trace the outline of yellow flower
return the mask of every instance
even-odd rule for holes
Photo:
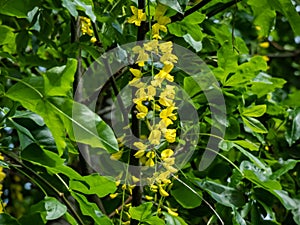
[[[133,23],[137,26],[140,26],[142,21],[146,21],[146,14],[142,12],[144,11],[141,9],[139,9],[134,6],[130,6],[131,10],[133,14],[134,15],[129,18],[128,17],[128,21],[129,23]]]
[[[170,143],[174,143],[176,140],[176,129],[167,129],[165,132],[165,136],[166,140]]]
[[[158,186],[154,184],[151,184],[150,186],[150,190],[153,192],[157,192],[158,188]]]
[[[151,159],[155,158],[155,152],[153,151],[149,151],[148,153],[147,151],[146,157],[149,158],[153,158]]]
[[[168,208],[167,209],[168,213],[173,216],[176,217],[178,216],[178,213],[173,211],[172,209]]]
[[[268,43],[270,42],[263,42],[258,45],[262,48],[268,48],[270,44]]]
[[[136,91],[136,94],[135,94],[137,98],[132,101],[137,104],[137,103],[141,101],[145,101],[147,100],[149,101],[154,100],[154,96],[156,95],[156,88],[151,85],[147,87],[147,94],[144,87],[140,88]]]
[[[155,39],[161,39],[160,34],[159,36],[159,31],[167,32],[167,28],[165,25],[171,22],[171,20],[169,17],[163,16],[165,13],[167,9],[167,7],[160,4],[156,7],[155,16],[154,14],[154,19],[157,20],[157,24],[156,22],[152,27],[152,37]]]
[[[148,145],[146,145],[141,142],[134,142],[133,145],[140,150],[146,150],[147,146]]]
[[[167,6],[159,3],[158,4],[156,7],[155,11],[154,20],[158,20],[160,17],[164,15],[168,8]]]
[[[145,152],[145,150],[139,150],[133,155],[137,158],[140,158],[144,156]]]
[[[146,43],[144,43],[144,49],[147,51],[152,51],[156,54],[158,54],[158,47],[159,45],[158,40],[152,40]]]
[[[0,174],[0,182],[3,181],[6,176],[6,174],[5,173],[1,171]]]
[[[145,118],[148,113],[148,108],[141,103],[143,102],[138,102],[136,106],[136,109],[140,112],[138,113],[137,113],[136,117],[138,118],[136,119],[141,119]]]
[[[174,173],[178,172],[178,170],[172,166],[167,163],[164,163],[163,165],[170,173]]]
[[[132,73],[134,77],[129,83],[129,85],[134,86],[136,86],[141,83],[140,80],[140,79],[142,76],[142,72],[140,70],[131,68],[129,69],[131,73]]]
[[[146,161],[145,165],[151,167],[153,167],[155,164],[154,160],[151,158],[150,158]]]
[[[118,193],[113,193],[115,194],[111,194],[108,196],[112,199],[116,198],[118,195]]]
[[[97,41],[96,37],[92,37],[90,40],[91,44],[92,43],[98,42]]]
[[[164,42],[160,44],[159,43],[159,48],[162,53],[171,53],[173,49],[173,43],[170,41],[166,42]]]
[[[135,176],[132,176],[132,181],[135,183],[139,182],[141,180]]]
[[[122,150],[115,153],[113,153],[110,157],[110,159],[114,160],[118,160],[122,157],[123,151]]]
[[[161,71],[157,74],[156,74],[154,78],[156,79],[157,78],[166,79],[171,82],[175,81],[174,80],[174,77],[169,74],[172,70],[174,67],[175,66],[171,63],[167,62],[163,64],[165,65],[164,66]]]
[[[176,63],[178,61],[178,57],[175,55],[171,53],[165,53],[165,54],[161,56],[160,61],[163,63],[167,62],[172,63]]]
[[[138,54],[138,56],[136,60],[137,60],[136,63],[138,63],[139,66],[142,67],[144,66],[144,62],[148,60],[149,59],[149,55],[145,52],[144,48],[142,48],[142,47],[138,45],[134,47],[133,46],[132,51],[136,54]]]
[[[171,174],[169,171],[165,171],[165,172],[160,173],[158,177],[154,180],[157,180],[155,181],[159,183],[163,182],[165,184],[170,184],[171,182],[171,180],[167,178],[169,178]]]
[[[161,187],[163,186],[159,186],[159,191],[160,195],[166,197],[170,195]]]
[[[175,158],[173,157],[169,157],[171,158],[167,158],[163,159],[165,164],[163,165],[174,165],[175,163]]]
[[[261,57],[263,58],[263,60],[267,62],[271,59],[267,56],[265,55]]]
[[[174,153],[175,152],[171,149],[166,149],[162,151],[161,154],[161,159],[164,160],[167,158],[171,157]]]
[[[158,145],[160,144],[161,135],[161,131],[159,130],[155,129],[151,131],[149,136],[148,139],[151,144]]]
[[[160,113],[160,117],[164,123],[165,123],[166,127],[171,124],[173,124],[173,121],[171,120],[176,120],[177,118],[175,114],[172,112],[177,108],[173,106],[170,106],[165,109],[163,109]]]
[[[86,35],[92,36],[93,34],[93,30],[91,28],[91,21],[89,18],[85,17],[82,17],[81,15],[80,20],[81,30],[83,35],[88,34]]]
[[[146,200],[150,201],[153,200],[153,197],[148,195],[145,195]]]

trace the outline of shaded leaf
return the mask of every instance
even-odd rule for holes
[[[176,181],[173,182],[174,185],[171,191],[172,196],[173,196],[180,205],[185,208],[194,208],[200,206],[202,201],[202,193],[198,191],[197,190],[198,195],[191,191],[190,189],[180,182]],[[185,184],[189,186],[192,188],[194,187],[191,184],[187,183]],[[184,194],[184,195],[182,194],[183,192]]]
[[[4,213],[1,213],[0,216],[0,225],[20,225],[20,223],[14,218],[8,214]]]

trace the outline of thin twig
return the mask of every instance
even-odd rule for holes
[[[116,210],[109,214],[108,217],[111,218],[115,215],[116,215],[118,210],[119,212],[123,207],[125,205],[132,201],[132,196],[129,196],[124,202],[123,204],[119,206]]]

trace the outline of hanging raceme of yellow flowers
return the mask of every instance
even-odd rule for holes
[[[150,37],[150,41],[144,43],[133,47],[132,51],[135,56],[136,65],[129,69],[132,77],[128,84],[134,88],[134,97],[131,101],[135,104],[136,114],[136,118],[147,127],[146,136],[143,132],[143,138],[133,143],[135,150],[134,158],[139,159],[140,164],[150,169],[159,164],[161,169],[157,171],[148,179],[150,191],[144,198],[149,201],[158,201],[163,202],[166,197],[168,199],[170,190],[173,184],[171,178],[173,174],[177,173],[175,154],[173,148],[179,140],[178,120],[176,100],[176,86],[174,82],[174,77],[172,73],[174,66],[177,62],[178,58],[173,52],[173,44],[171,41],[165,42],[160,42],[167,30],[167,24],[171,22],[171,19],[165,15],[167,7],[158,3],[153,17],[147,19],[152,19],[151,31],[148,33]],[[126,21],[139,27],[147,18],[146,13],[141,9],[131,6],[132,15]],[[138,177],[132,176],[131,181],[135,184],[130,186],[127,181],[120,188],[122,191],[131,194],[134,187],[139,181]],[[158,214],[163,209],[174,216],[178,215],[175,209],[159,205],[158,210]],[[112,155],[113,160],[118,160],[122,158],[123,150]],[[113,193],[109,197],[116,198],[119,193]],[[155,65],[153,62],[155,58]]]

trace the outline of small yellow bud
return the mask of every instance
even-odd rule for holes
[[[168,208],[167,209],[168,213],[173,216],[176,217],[178,216],[178,213],[173,211],[172,209]]]
[[[160,195],[166,197],[170,195],[168,194],[160,185],[159,190]]]
[[[94,37],[93,36],[90,40],[91,43],[93,43],[97,42],[97,39]]]
[[[270,44],[268,43],[270,42],[263,42],[258,45],[262,48],[268,48]]]
[[[114,194],[110,194],[109,197],[112,199],[116,198],[118,195],[118,193],[112,193]]]
[[[145,195],[147,196],[145,196],[146,200],[150,201],[154,199],[153,198],[152,196]]]

